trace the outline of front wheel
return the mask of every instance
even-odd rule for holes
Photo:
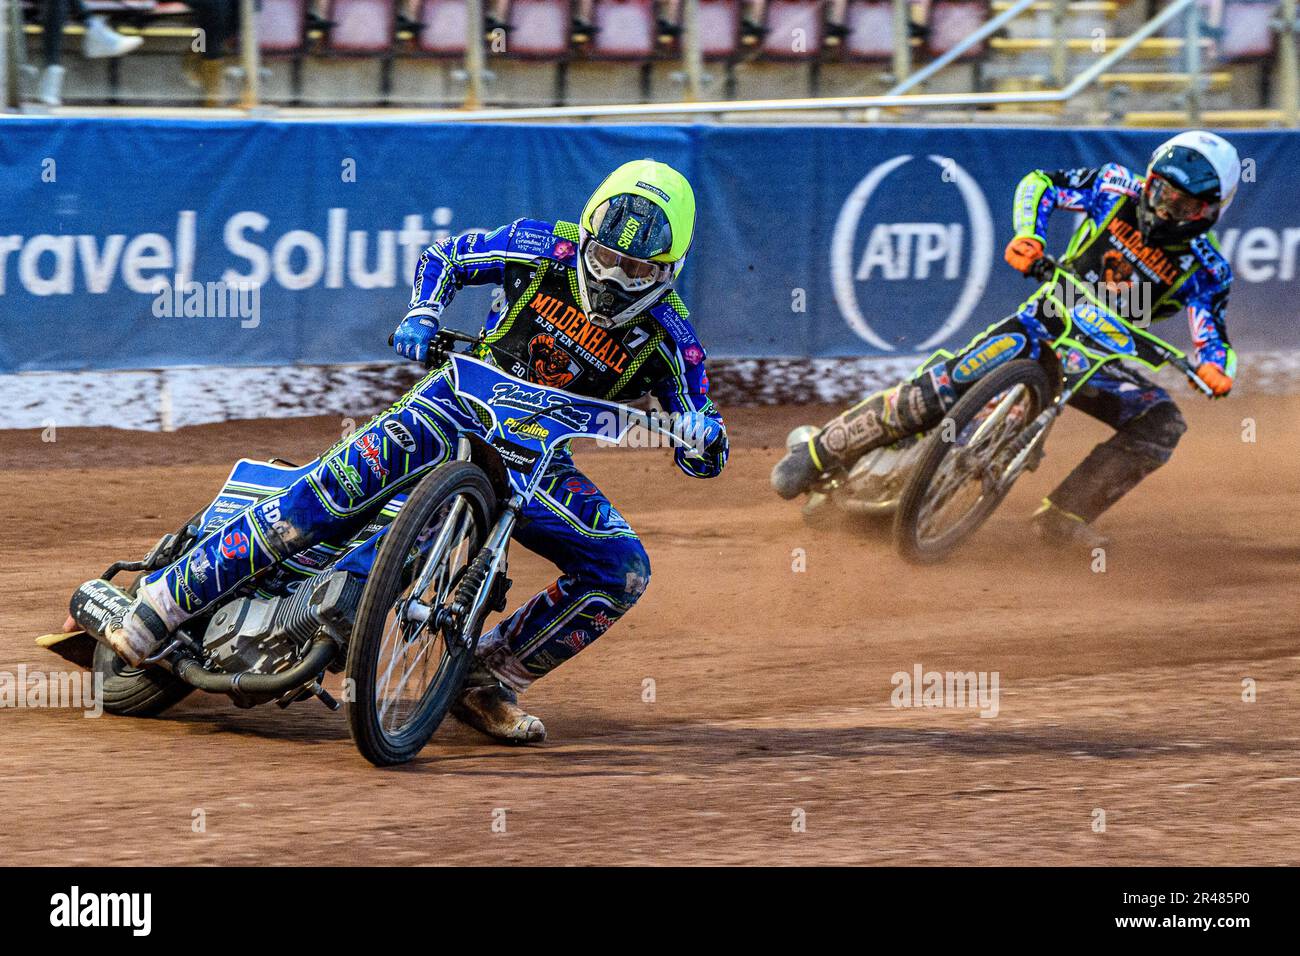
[[[346,675],[351,685],[344,704],[354,741],[364,757],[377,766],[405,763],[416,756],[437,729],[462,686],[474,654],[483,619],[461,620],[449,611],[461,579],[484,542],[497,510],[496,496],[485,473],[475,464],[457,461],[436,468],[417,485],[384,538],[360,603],[347,657]]]
[[[1006,474],[1019,446],[1016,440],[1052,399],[1052,387],[1047,374],[1037,362],[1019,359],[993,371],[971,388],[956,404],[930,436],[901,495],[894,527],[896,548],[910,562],[924,564],[940,562],[968,539],[996,509],[1018,475]]]

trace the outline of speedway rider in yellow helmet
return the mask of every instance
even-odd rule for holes
[[[672,283],[682,268],[694,232],[695,204],[691,186],[679,172],[662,163],[644,159],[620,166],[595,190],[577,223],[520,219],[487,233],[472,233],[442,240],[426,250],[419,260],[409,309],[392,338],[399,355],[424,362],[444,310],[462,285],[499,284],[505,294],[488,317],[480,357],[524,379],[584,395],[626,402],[651,393],[701,445],[702,453],[676,452],[677,465],[691,477],[710,478],[721,472],[729,450],[721,416],[708,396],[705,354]],[[348,520],[321,497],[352,503],[346,514],[356,515],[406,489],[453,453],[459,431],[483,428],[472,415],[458,411],[445,366],[422,380],[399,402],[313,463],[311,470],[282,494],[240,512],[178,562],[149,576],[140,589],[141,599],[106,634],[121,657],[133,665],[153,651],[169,632],[257,573],[345,530]],[[558,565],[562,576],[482,637],[470,682],[451,713],[489,736],[509,743],[544,739],[543,722],[519,708],[517,694],[600,636],[637,602],[650,577],[647,553],[629,523],[567,455],[560,455],[522,513],[515,540]]]

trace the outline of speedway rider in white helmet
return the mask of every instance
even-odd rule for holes
[[[1228,340],[1225,319],[1231,272],[1210,230],[1233,200],[1242,168],[1235,148],[1220,136],[1206,131],[1187,131],[1168,139],[1153,152],[1143,177],[1118,164],[1026,174],[1016,189],[1013,212],[1015,235],[1005,250],[1005,260],[1026,274],[1044,254],[1048,218],[1055,208],[1084,214],[1061,263],[1076,275],[1121,301],[1150,309],[1143,317],[1154,322],[1184,311],[1191,325],[1197,374],[1217,398],[1231,390],[1237,362]],[[823,477],[847,469],[866,452],[935,426],[969,386],[989,371],[1015,358],[1037,357],[1041,346],[1061,332],[1060,320],[1044,313],[1045,296],[985,331],[955,357],[885,391],[873,394],[831,421],[779,461],[771,477],[776,492],[788,500],[808,491]],[[1092,548],[1106,540],[1090,526],[1103,512],[1169,458],[1187,424],[1167,392],[1131,368],[1115,362],[1093,375],[1069,404],[1116,429],[1045,500],[1033,519],[1040,534],[1049,541]],[[997,339],[996,360],[963,363],[963,359]]]

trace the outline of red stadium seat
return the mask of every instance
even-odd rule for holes
[[[891,61],[894,52],[893,35],[893,9],[890,0],[851,0],[847,8],[845,25],[848,31],[843,44],[843,54],[847,59],[870,62]]]
[[[325,50],[331,53],[347,55],[364,55],[388,52],[392,49],[395,37],[396,0],[330,0],[326,16],[332,25],[326,33]]]
[[[420,7],[419,21],[420,25],[416,46],[419,51],[436,56],[459,57],[465,55],[465,46],[467,23],[466,3],[462,0],[423,0]]]
[[[1226,61],[1242,61],[1266,59],[1274,55],[1277,34],[1272,30],[1271,21],[1278,13],[1278,3],[1274,0],[1227,0],[1224,9],[1222,35],[1217,44],[1219,57]]]
[[[734,56],[739,48],[740,20],[740,0],[700,0],[698,18],[702,52],[704,57],[711,60],[726,60]]]
[[[927,51],[932,57],[946,53],[972,33],[976,32],[990,17],[990,4],[985,0],[935,0],[930,10],[929,31],[926,42]],[[960,59],[974,58],[984,54],[987,45],[982,42],[964,53]]]
[[[593,15],[595,29],[588,52],[589,56],[596,59],[647,60],[653,57],[655,50],[657,27],[653,0],[596,0]]]
[[[263,0],[258,19],[258,43],[260,51],[265,54],[295,54],[302,50],[306,42],[306,0]]]
[[[527,59],[557,60],[566,58],[569,51],[571,14],[569,0],[512,0],[509,10],[509,29],[506,40],[506,56]]]
[[[762,51],[764,58],[778,60],[808,60],[818,56],[823,43],[824,21],[822,0],[772,0],[768,5],[765,25],[768,32],[763,40]]]

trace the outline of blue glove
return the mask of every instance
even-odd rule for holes
[[[426,313],[407,315],[394,332],[392,339],[392,345],[397,354],[417,362],[424,362],[428,355],[430,344],[439,329],[438,319]]]
[[[677,435],[691,442],[694,448],[685,447],[681,449],[682,456],[687,459],[703,460],[715,455],[726,443],[726,433],[722,423],[700,412],[678,413],[674,424]]]

